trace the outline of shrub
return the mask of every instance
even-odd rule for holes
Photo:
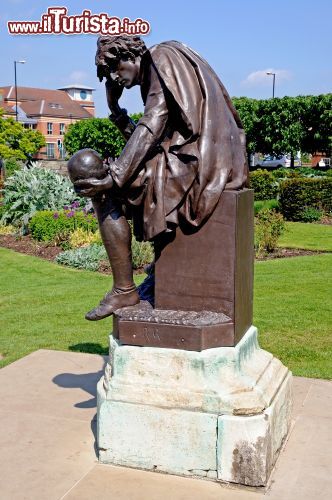
[[[21,170],[22,166],[23,165],[14,159],[7,159],[5,162],[5,174],[6,178],[8,178],[12,176],[15,171],[20,170]]]
[[[100,244],[102,243],[101,238],[99,231],[94,232],[79,227],[69,235],[69,244],[70,248],[78,248],[96,243]]]
[[[288,168],[286,168],[282,167],[284,168],[279,168],[271,171],[271,173],[274,179],[279,180],[287,178],[291,176],[292,172],[294,172],[295,171]]]
[[[302,215],[302,221],[310,223],[311,222],[315,222],[321,219],[323,215],[323,213],[322,211],[312,207],[306,207],[303,212]]]
[[[250,173],[250,186],[254,191],[254,196],[255,200],[268,200],[276,197],[278,193],[278,183],[273,176],[271,172],[265,170],[259,169],[255,171]]]
[[[101,260],[105,260],[107,257],[106,252],[103,246],[98,244],[93,244],[86,247],[78,248],[71,250],[64,251],[57,255],[55,259],[57,263],[80,269],[83,269],[93,271],[97,271]]]
[[[17,232],[17,228],[16,228],[12,225],[4,225],[0,224],[0,235],[9,235],[14,234]]]
[[[51,171],[32,166],[30,169],[25,168],[15,171],[11,177],[6,180],[5,185],[3,202],[4,208],[4,212],[2,216],[2,221],[25,227],[27,226],[28,222],[37,211],[44,210],[56,210],[60,209],[66,204],[70,204],[77,197],[69,180]]]
[[[285,223],[282,215],[273,210],[266,209],[262,209],[255,219],[255,246],[256,256],[260,257],[275,250],[279,238],[285,230]]]
[[[37,211],[30,221],[29,226],[30,231],[33,238],[40,241],[60,243],[69,240],[70,234],[79,228],[89,232],[95,232],[98,227],[97,221],[93,214],[87,213],[82,210],[76,211],[67,209],[56,212],[47,210],[48,211]]]
[[[255,216],[263,209],[276,209],[274,210],[278,211],[279,204],[277,200],[275,199],[271,199],[273,200],[263,200],[255,201],[254,204],[254,212]]]
[[[143,267],[147,264],[151,263],[154,259],[154,252],[152,244],[149,242],[138,242],[133,234],[132,237],[132,263],[134,269],[138,269]]]
[[[280,198],[279,202],[280,210],[283,215],[287,220],[298,221],[302,221],[306,209],[310,207],[325,213],[328,213],[332,211],[332,179],[328,177],[323,177],[319,178],[293,178],[282,182],[280,190]]]
[[[324,177],[326,176],[326,172],[322,171],[309,167],[301,167],[295,170],[300,174],[305,177]]]

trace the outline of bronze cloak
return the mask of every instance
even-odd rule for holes
[[[138,172],[133,183],[133,176],[125,187],[126,198],[133,208],[134,231],[138,239],[151,240],[168,228],[184,223],[196,228],[204,223],[214,210],[224,189],[239,189],[247,184],[248,170],[245,149],[245,138],[241,122],[227,92],[219,79],[208,63],[195,52],[186,46],[176,41],[169,41],[153,46],[143,55],[141,63],[141,92],[145,107],[144,114],[118,160],[125,165],[130,157],[135,162],[130,150],[134,148],[143,149],[143,155],[137,154],[137,158],[145,158],[137,165],[131,165],[129,170]],[[143,126],[149,134],[156,135],[155,144],[144,152],[144,134],[138,135]],[[153,89],[153,81],[157,77],[162,91],[154,104],[157,93]],[[157,127],[162,118],[166,124],[161,135],[157,136],[161,129]],[[147,108],[147,102],[150,98],[150,103]]]

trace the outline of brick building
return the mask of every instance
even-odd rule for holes
[[[77,121],[90,118],[95,116],[95,108],[92,93],[95,89],[82,85],[77,84],[66,86],[56,90],[44,89],[25,87],[17,87],[17,100],[18,104],[17,109],[18,120],[24,127],[40,131],[44,135],[46,142],[46,147],[41,149],[35,157],[39,159],[62,159],[65,155],[63,144],[63,136],[68,125]],[[14,85],[5,87],[0,87],[0,95],[3,97],[0,100],[0,105],[4,110],[4,117],[15,117],[16,98]]]

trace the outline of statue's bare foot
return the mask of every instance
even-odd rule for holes
[[[118,309],[125,307],[132,306],[139,303],[140,299],[136,288],[129,291],[122,291],[118,289],[114,289],[110,292],[108,292],[98,306],[88,312],[85,316],[86,319],[92,321],[97,321],[102,319],[111,315]]]

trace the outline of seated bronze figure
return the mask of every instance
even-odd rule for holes
[[[128,141],[120,156],[106,167],[97,153],[87,149],[77,152],[68,163],[69,174],[79,195],[91,197],[98,218],[101,235],[110,260],[113,273],[114,287],[104,298],[99,305],[86,315],[87,320],[98,320],[109,316],[117,309],[138,303],[139,297],[132,276],[130,228],[126,217],[132,217],[136,239],[154,241],[164,234],[173,231],[183,224],[199,229],[213,212],[224,189],[239,189],[247,185],[248,173],[245,149],[245,137],[241,122],[228,94],[218,77],[205,60],[184,44],[174,41],[160,43],[148,49],[138,36],[101,36],[98,40],[96,57],[97,73],[100,80],[106,79],[106,96],[111,113],[110,118]],[[136,126],[118,102],[124,88],[128,89],[139,84],[144,105],[144,114]]]

